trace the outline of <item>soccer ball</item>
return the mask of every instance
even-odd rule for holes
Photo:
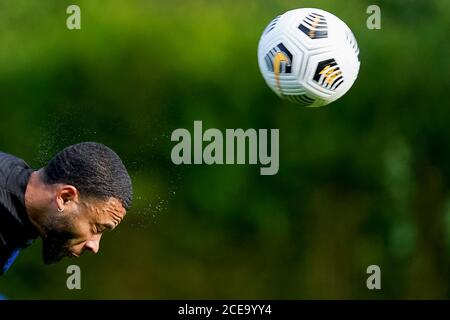
[[[352,32],[344,22],[332,14],[319,9],[309,8],[290,10],[271,21],[262,34],[258,48],[258,61],[260,70],[268,86],[282,98],[306,106],[318,107],[331,103],[345,94],[352,86],[358,75],[360,65],[358,45]]]

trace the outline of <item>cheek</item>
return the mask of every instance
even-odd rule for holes
[[[86,221],[81,219],[69,219],[63,224],[63,228],[61,231],[69,235],[70,235],[71,241],[69,242],[75,243],[79,243],[79,242],[88,238],[91,232],[90,228],[90,224]]]
[[[82,242],[71,245],[69,245],[69,248],[76,253],[80,254],[83,250],[84,245],[85,247],[85,242],[87,241],[82,241]]]
[[[84,240],[88,239],[91,233],[90,224],[86,223],[78,223],[74,225],[74,227],[73,234],[75,238]]]

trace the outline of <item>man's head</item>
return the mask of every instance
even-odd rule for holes
[[[43,168],[33,173],[28,184],[25,197],[27,210],[31,220],[39,231],[43,239],[43,256],[46,263],[57,262],[65,256],[80,256],[86,249],[95,253],[99,250],[99,244],[103,231],[114,229],[124,217],[131,204],[132,196],[132,189],[131,180],[126,169],[118,155],[113,151],[102,144],[91,142],[85,142],[68,147],[59,153]]]

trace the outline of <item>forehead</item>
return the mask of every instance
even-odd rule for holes
[[[118,199],[114,198],[109,198],[105,200],[97,200],[89,201],[88,207],[88,211],[93,214],[101,220],[106,219],[116,221],[118,223],[125,217],[126,211],[122,204]]]

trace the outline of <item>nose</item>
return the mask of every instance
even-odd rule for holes
[[[85,242],[85,250],[88,250],[95,254],[99,251],[99,248],[101,235],[97,236],[96,236],[89,240]]]

